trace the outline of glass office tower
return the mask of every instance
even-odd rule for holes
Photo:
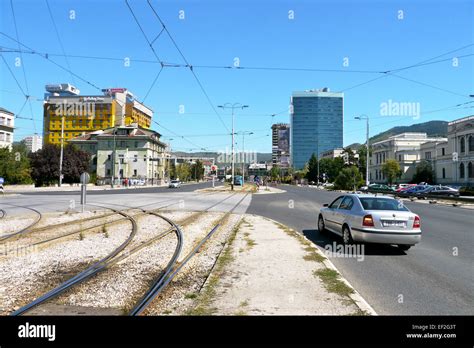
[[[328,88],[325,88],[317,90],[310,90],[297,92],[293,92],[291,100],[292,110],[290,128],[290,146],[292,166],[296,169],[302,169],[314,152],[318,157],[322,152],[343,147],[343,93],[330,93]]]

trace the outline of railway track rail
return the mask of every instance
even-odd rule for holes
[[[228,211],[211,229],[204,238],[200,240],[186,256],[179,263],[175,261],[175,262],[168,264],[166,270],[159,275],[145,294],[138,302],[134,308],[130,311],[129,315],[134,316],[140,315],[151,303],[167,286],[179,272],[191,259],[222,225],[224,221],[228,218],[248,195],[247,193],[235,204],[233,208]]]
[[[7,205],[14,207],[21,208],[34,212],[36,216],[35,220],[29,225],[23,228],[18,231],[10,233],[3,235],[0,236],[0,242],[2,242],[24,233],[39,223],[42,218],[42,216],[41,212],[34,208],[29,207],[25,206],[16,205],[5,203],[1,203]],[[2,209],[3,214],[2,217],[3,218],[7,215],[6,211]]]
[[[155,211],[149,211],[142,209],[142,213],[156,216],[161,218],[169,224],[170,228],[160,233],[156,236],[130,250],[124,251],[136,234],[138,229],[135,217],[118,210],[104,206],[93,204],[95,206],[113,210],[130,220],[132,224],[132,231],[127,240],[123,243],[111,253],[84,270],[33,301],[15,311],[10,315],[14,316],[21,315],[42,304],[58,296],[67,290],[85,281],[94,275],[107,269],[113,265],[129,257],[133,254],[157,241],[171,233],[176,233],[178,242],[175,252],[162,273],[159,278],[167,278],[170,272],[174,269],[181,251],[183,242],[183,235],[179,225]],[[205,211],[209,210],[236,195],[236,193],[234,193],[208,207]],[[197,212],[179,223],[185,224],[192,220],[198,215],[204,212]],[[127,207],[130,209],[140,209],[140,208]]]
[[[32,224],[21,231],[4,236],[4,239],[0,238],[0,243],[13,238],[23,236],[28,233],[40,232],[59,228],[63,228],[79,224],[111,217],[118,214],[114,211],[111,213],[107,213],[99,216],[95,216],[82,219],[74,220],[56,224],[41,227],[31,230]],[[116,220],[98,224],[84,228],[77,229],[60,235],[45,239],[41,241],[27,245],[25,246],[30,247],[37,246],[61,239],[76,234],[89,231],[103,226],[104,225],[109,225],[127,220],[127,218],[123,217]],[[169,202],[173,202],[172,203],[160,206],[153,209],[153,211],[158,211],[179,203],[183,197],[168,199],[150,203],[136,207],[118,204],[107,203],[105,204],[129,208],[121,211],[134,210],[142,210],[142,215],[144,211],[143,207]],[[95,206],[107,209],[106,207],[95,204],[87,204],[91,206]],[[131,216],[138,217],[140,214]],[[210,194],[215,194],[218,192],[214,192]]]

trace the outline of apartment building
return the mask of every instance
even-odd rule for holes
[[[5,109],[0,107],[0,148],[4,148],[6,147],[11,150],[13,142],[14,126],[14,120],[15,118],[13,113]]]

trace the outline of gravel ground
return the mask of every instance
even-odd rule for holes
[[[20,248],[15,254],[13,245],[9,246],[10,250],[9,257],[5,257],[0,260],[0,313],[5,314],[23,305],[56,286],[93,262],[107,255],[125,240],[131,232],[130,222],[126,221],[116,224],[110,231],[107,238],[103,233],[85,234],[81,241],[79,236],[60,243],[51,244],[46,248],[24,253]]]
[[[242,216],[233,214],[229,216],[211,238],[205,243],[201,249],[181,270],[165,290],[147,309],[144,313],[146,315],[161,315],[165,314],[178,315],[182,315],[186,314],[193,304],[193,300],[204,284],[213,267],[220,253],[224,247],[233,229],[240,220]],[[216,221],[214,221],[205,229],[206,233],[210,231]],[[199,238],[203,237],[202,233]]]

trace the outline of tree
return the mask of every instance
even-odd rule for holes
[[[202,179],[204,175],[204,167],[202,161],[198,160],[196,162],[192,164],[190,170],[192,179],[193,179],[197,181],[203,180]]]
[[[270,171],[270,174],[271,180],[275,181],[279,180],[280,176],[280,167],[278,165],[274,165]]]
[[[344,167],[344,160],[340,157],[336,157],[338,158],[322,158],[320,161],[320,171],[321,175],[325,174],[328,181],[333,182]]]
[[[364,181],[357,167],[355,166],[350,166],[342,169],[340,173],[337,176],[334,182],[334,188],[341,190],[355,190],[364,184]]]
[[[170,170],[169,175],[171,179],[176,179],[177,176],[176,171],[176,165],[174,160],[171,160],[169,166]]]
[[[41,150],[30,154],[31,171],[31,175],[37,186],[50,185],[59,181],[60,146],[47,143]],[[74,146],[69,144],[64,147],[63,160],[63,182],[68,183],[75,183],[80,181],[80,175],[88,170],[90,166],[90,155],[86,152],[79,150]]]
[[[365,178],[366,176],[367,152],[367,147],[363,145],[357,149],[357,153],[359,157],[358,162],[358,168],[362,176]]]
[[[317,182],[318,180],[318,159],[314,153],[313,153],[310,158],[308,162],[308,171],[306,177],[307,178],[309,182]]]
[[[402,173],[399,163],[394,159],[388,159],[382,166],[382,171],[387,179],[388,183],[388,184],[392,184],[397,178],[401,177]]]
[[[31,170],[28,155],[28,150],[24,144],[20,143],[12,146],[12,152],[7,148],[0,148],[0,177],[4,177],[6,184],[30,184],[33,182],[30,174]]]
[[[349,147],[347,147],[342,150],[344,150],[344,154],[347,155],[347,162],[344,164],[349,165],[357,165],[357,161],[356,160],[354,151]]]
[[[412,182],[417,183],[423,182],[430,183],[434,183],[434,178],[435,176],[431,165],[428,161],[424,160],[417,165],[415,169],[415,173],[413,177]]]
[[[186,181],[189,179],[191,172],[191,167],[188,162],[184,162],[182,163],[177,165],[176,168],[176,179],[178,179],[182,181]]]

